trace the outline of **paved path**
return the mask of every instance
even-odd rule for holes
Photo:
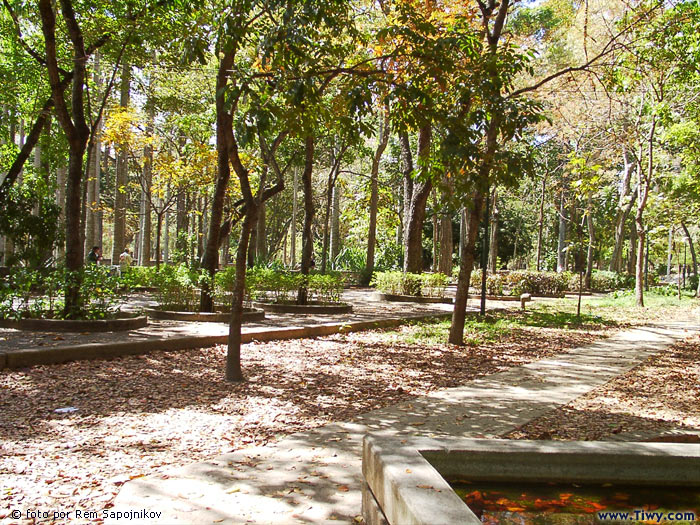
[[[18,350],[40,348],[59,348],[84,344],[120,341],[129,341],[133,342],[181,337],[202,336],[219,336],[228,334],[228,327],[227,323],[202,322],[163,321],[151,320],[148,326],[137,330],[118,332],[92,333],[41,332],[37,331],[28,332],[0,327],[0,352],[9,352]],[[332,315],[266,314],[266,319],[259,322],[246,322],[243,326],[243,333],[302,326],[312,326],[341,321],[368,321],[392,317],[438,314],[451,311],[453,306],[446,304],[392,303],[374,300],[373,289],[349,289],[343,295],[343,300],[353,304],[353,312],[349,314]],[[145,294],[130,296],[126,311],[152,306],[156,304],[152,297]],[[494,301],[488,305],[492,308],[499,305]],[[476,303],[472,300],[470,306],[476,310]]]
[[[621,332],[606,340],[564,352],[556,356],[475,380],[462,387],[442,390],[426,397],[368,413],[352,422],[332,424],[310,431],[292,435],[272,445],[242,450],[176,470],[168,474],[134,480],[125,485],[115,502],[114,511],[145,510],[162,512],[161,519],[135,520],[128,523],[271,523],[278,524],[311,523],[317,524],[352,523],[361,512],[361,438],[369,432],[396,437],[418,435],[433,437],[444,435],[472,437],[497,437],[559,405],[564,404],[636,366],[648,357],[698,329],[696,325],[677,324],[668,326],[644,327]]]

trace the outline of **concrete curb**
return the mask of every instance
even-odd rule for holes
[[[129,355],[140,355],[155,351],[171,351],[186,350],[228,343],[228,335],[215,335],[213,336],[193,336],[123,342],[82,344],[68,347],[27,349],[4,353],[0,353],[0,369],[17,369],[40,365],[55,364],[78,360],[103,359]],[[401,318],[386,318],[373,320],[342,323],[328,323],[318,325],[271,329],[257,329],[242,333],[242,342],[279,340],[312,337],[399,326],[406,323],[449,318],[453,314],[447,312],[413,316]]]
[[[138,329],[147,326],[148,322],[148,316],[137,316],[124,318],[92,320],[36,319],[22,319],[18,320],[8,319],[0,319],[0,327],[21,330],[27,330],[61,332],[92,332],[125,331]]]

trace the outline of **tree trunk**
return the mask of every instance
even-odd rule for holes
[[[341,190],[337,183],[333,189],[333,198],[331,218],[331,226],[330,255],[331,261],[335,261],[340,251],[340,192]]]
[[[586,265],[586,271],[584,281],[585,289],[591,290],[591,285],[594,253],[595,241],[595,234],[593,216],[592,218],[593,210],[592,194],[589,192],[587,200],[587,211],[586,215],[588,234],[588,245]]]
[[[438,271],[443,274],[448,276],[452,274],[452,255],[454,246],[452,234],[452,216],[447,212],[440,220],[440,256],[439,260]]]
[[[615,240],[613,252],[609,267],[610,271],[618,272],[622,272],[622,251],[624,239],[624,228],[628,217],[634,205],[636,198],[636,191],[630,192],[631,187],[630,182],[632,171],[632,164],[629,162],[626,148],[623,152],[624,167],[622,181],[617,213],[615,223]]]
[[[151,257],[151,240],[152,236],[151,227],[151,202],[153,198],[151,192],[153,172],[153,146],[150,142],[144,148],[143,183],[142,188],[144,200],[144,206],[141,224],[141,237],[140,264],[147,267],[150,263]],[[152,79],[149,84],[149,100],[147,101],[148,111],[148,120],[146,132],[147,137],[152,137],[154,132],[155,106],[152,97]],[[160,248],[156,246],[156,258],[160,259]],[[162,223],[162,216],[159,217]]]
[[[301,274],[306,276],[309,275],[312,266],[313,256],[313,233],[312,229],[315,210],[313,200],[313,190],[312,181],[314,150],[315,145],[314,136],[310,135],[305,138],[305,163],[304,170],[302,174],[302,186],[304,197],[304,224],[302,234],[302,247]],[[301,305],[307,304],[308,300],[308,288],[304,285],[299,289],[297,301]]]
[[[492,211],[490,219],[490,232],[489,246],[488,269],[489,273],[494,273],[498,270],[497,266],[498,258],[498,230],[499,218],[498,203],[497,199],[498,197],[496,188],[494,188],[492,195]]]
[[[114,207],[113,245],[112,254],[112,262],[116,263],[126,244],[126,190],[128,182],[128,153],[126,144],[122,144],[116,149],[117,160]],[[125,109],[129,104],[130,94],[130,79],[131,73],[129,65],[124,64],[122,68],[121,81],[120,106]]]
[[[423,269],[422,250],[423,225],[425,218],[427,200],[432,188],[432,183],[428,177],[424,177],[422,181],[413,183],[413,193],[410,200],[410,207],[406,216],[406,233],[404,242],[405,248],[404,273],[421,273]],[[418,142],[418,157],[421,168],[428,170],[432,129],[430,124],[420,127]]]
[[[297,233],[297,225],[298,203],[297,197],[298,191],[298,171],[296,167],[294,170],[293,183],[293,191],[292,195],[293,201],[293,208],[291,224],[291,239],[290,243],[291,259],[291,265],[292,269],[296,268],[297,256],[296,257]]]
[[[241,330],[246,273],[247,253],[251,233],[257,221],[257,210],[254,205],[248,207],[242,223],[241,232],[236,254],[236,272],[232,296],[231,315],[229,326],[228,345],[225,376],[227,381],[232,382],[244,381],[241,364]]]
[[[547,176],[545,175],[542,180],[542,186],[541,190],[539,207],[538,228],[536,260],[536,271],[541,271],[542,267],[542,248],[543,238],[544,216],[544,207],[546,191],[546,186]]]
[[[637,202],[637,212],[635,218],[636,227],[638,232],[635,291],[637,307],[644,307],[644,301],[643,297],[644,289],[644,243],[646,236],[646,232],[644,231],[643,216],[649,193],[653,175],[654,161],[654,140],[656,125],[656,116],[653,115],[651,125],[647,139],[647,145],[648,149],[647,158],[648,162],[646,175],[643,179],[642,169],[638,170],[639,176],[637,188],[640,193]]]
[[[265,203],[261,203],[260,205],[256,227],[256,255],[258,260],[266,260],[268,255],[267,248],[266,214],[266,207]]]
[[[413,164],[409,138],[406,132],[399,133],[401,160],[401,167],[403,178],[403,228],[402,239],[406,239],[408,227],[408,218],[410,215],[410,209],[413,192]]]
[[[557,272],[560,273],[566,271],[567,252],[566,247],[567,224],[565,200],[565,192],[562,188],[561,193],[559,211],[559,230],[558,235],[557,258]]]
[[[672,261],[673,250],[674,238],[674,227],[672,224],[669,228],[668,240],[667,255],[666,277],[669,282],[671,277]]]
[[[432,270],[435,272],[438,272],[439,260],[440,230],[439,226],[439,222],[436,210],[434,208],[432,219],[432,260],[433,258],[432,266]],[[435,197],[432,201],[436,201]]]
[[[370,176],[370,200],[369,219],[366,266],[363,278],[363,284],[368,284],[371,279],[374,272],[375,262],[376,236],[378,204],[378,175],[381,158],[387,146],[389,137],[389,130],[388,111],[384,110],[382,113],[379,125],[379,132],[378,143],[372,161]]]
[[[460,267],[449,338],[450,344],[462,345],[464,328],[466,317],[466,309],[470,282],[476,254],[475,246],[481,220],[484,197],[483,192],[475,191],[472,195],[470,207],[466,208],[466,226],[465,243],[460,261]]]
[[[211,215],[209,219],[209,232],[206,247],[202,261],[202,269],[206,271],[213,281],[219,262],[219,251],[221,228],[221,224],[224,214],[224,202],[229,182],[231,178],[231,166],[229,162],[229,147],[227,135],[233,127],[233,117],[226,107],[226,86],[228,82],[228,70],[233,66],[233,56],[226,55],[221,61],[216,79],[216,140],[217,162],[216,184],[211,205]],[[201,312],[210,312],[214,310],[214,300],[210,290],[205,282],[199,301],[199,308]],[[238,252],[247,253],[250,230],[245,237],[246,241],[245,246],[238,248]],[[241,278],[245,280],[245,275]]]
[[[698,265],[697,264],[697,259],[693,241],[687,226],[683,220],[680,225],[683,229],[690,250],[693,268],[693,274],[697,276]]]
[[[156,244],[155,248],[156,252],[155,256],[156,268],[160,268],[161,258],[161,236],[163,217],[163,213],[157,213],[157,219]]]

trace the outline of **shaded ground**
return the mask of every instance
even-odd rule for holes
[[[140,329],[128,331],[96,333],[84,333],[25,331],[4,328],[0,328],[0,352],[31,348],[72,346],[80,344],[122,341],[133,341],[195,335],[228,335],[228,324],[222,323],[149,320],[149,326]],[[400,303],[374,300],[374,289],[347,289],[343,294],[343,300],[353,304],[353,312],[348,314],[279,314],[267,313],[264,321],[243,323],[243,332],[258,329],[298,326],[308,326],[341,321],[364,321],[383,318],[446,312],[452,309],[452,305],[436,304]],[[156,304],[152,296],[148,294],[133,294],[129,299],[123,310],[133,312]],[[499,302],[491,302],[488,307],[504,306]]]
[[[664,352],[651,358],[636,368],[568,404],[532,421],[504,437],[519,439],[595,440],[626,439],[653,439],[666,433],[675,434],[695,433],[700,436],[700,337],[696,337],[675,345]],[[670,437],[669,440],[682,439]]]
[[[0,394],[1,478],[0,520],[13,509],[73,508],[98,509],[109,507],[120,486],[127,480],[256,444],[264,444],[280,436],[335,421],[348,420],[364,412],[422,395],[436,389],[459,385],[474,378],[545,357],[604,336],[604,332],[590,333],[567,329],[515,328],[489,336],[489,344],[460,348],[432,342],[420,324],[395,331],[339,335],[318,339],[244,345],[244,369],[249,381],[235,386],[222,381],[225,352],[222,347],[175,353],[155,352],[149,355],[0,372]],[[74,413],[56,414],[55,408],[77,407]]]

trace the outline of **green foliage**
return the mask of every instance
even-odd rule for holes
[[[122,284],[119,277],[111,272],[106,266],[88,265],[79,272],[67,272],[63,269],[56,269],[40,271],[23,268],[15,269],[7,279],[0,284],[0,317],[13,319],[32,318],[62,318],[62,311],[64,307],[64,295],[66,287],[75,282],[80,282],[80,295],[83,300],[78,318],[88,320],[113,318],[118,314],[125,299],[122,293]]]
[[[20,265],[36,269],[44,267],[51,261],[53,250],[61,240],[62,233],[59,229],[60,207],[54,203],[55,196],[49,193],[45,183],[28,172],[22,184],[15,184],[11,189],[3,211],[0,215],[0,234],[6,235],[14,244],[14,254],[8,254],[7,261],[9,266]]]
[[[248,270],[246,274],[246,295],[249,300],[270,300],[276,303],[295,303],[299,289],[304,286],[308,289],[309,299],[324,303],[339,303],[344,285],[344,280],[341,274],[336,272],[325,274],[312,273],[308,276],[298,273],[276,271],[266,268],[255,267]]]
[[[176,265],[163,265],[159,269],[153,276],[152,282],[157,288],[155,296],[160,308],[166,310],[196,311],[198,307],[200,298],[198,287],[202,279],[209,276],[204,272],[200,272],[189,268],[183,264]]]
[[[434,297],[444,297],[446,289],[450,279],[447,275],[437,273],[435,274],[420,274],[406,273],[399,271],[389,271],[385,272],[376,272],[373,277],[371,285],[377,288],[382,293],[393,295],[404,295]]]
[[[158,269],[154,266],[150,267],[138,266],[133,265],[122,269],[121,268],[120,279],[123,287],[127,289],[131,289],[139,287],[145,287],[149,288],[155,286],[155,279]]]
[[[554,272],[514,271],[505,273],[487,274],[487,295],[503,295],[518,296],[524,293],[528,293],[532,295],[562,295],[568,286],[568,279],[566,275]],[[470,285],[478,290],[481,286],[481,270],[476,270],[472,272]]]

